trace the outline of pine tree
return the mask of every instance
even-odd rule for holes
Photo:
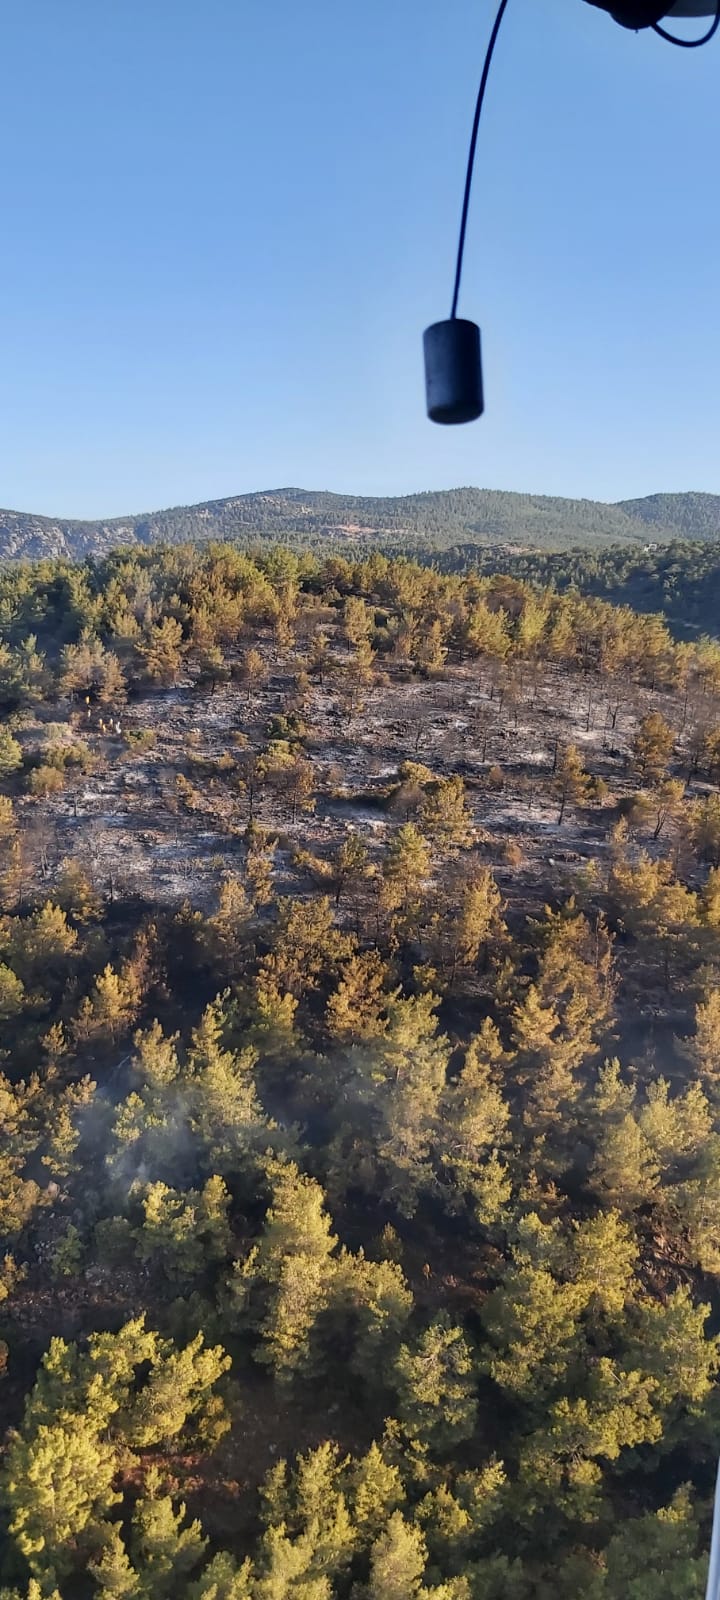
[[[624,1330],[623,1365],[628,1369],[637,1369],[654,1381],[659,1405],[679,1416],[684,1406],[699,1406],[708,1396],[720,1370],[720,1340],[717,1335],[708,1335],[707,1324],[712,1308],[707,1304],[694,1305],[689,1288],[683,1284],[660,1302],[645,1296],[637,1299]]]
[[[585,771],[577,748],[571,744],[565,748],[558,763],[554,786],[559,805],[558,825],[562,824],[567,806],[571,805],[575,807],[582,805],[588,797],[590,781],[588,775]]]
[[[25,919],[15,919],[10,929],[9,952],[10,963],[26,986],[38,983],[44,985],[67,978],[70,962],[78,943],[78,934],[68,923],[65,912],[58,906],[49,901]]]
[[[117,972],[109,963],[96,979],[92,993],[83,1000],[73,1026],[76,1039],[83,1044],[104,1039],[115,1041],[132,1026],[137,1017],[141,998],[132,970],[127,963]]]
[[[699,904],[701,919],[704,925],[716,933],[720,926],[720,868],[714,866],[710,871],[701,892]]]
[[[22,746],[13,736],[7,727],[0,725],[0,777],[8,777],[21,767],[23,758]]]
[[[500,1220],[511,1191],[507,1169],[498,1156],[498,1148],[505,1142],[510,1113],[500,1088],[494,1078],[506,1059],[497,1030],[490,1019],[486,1019],[479,1033],[468,1047],[462,1072],[457,1080],[446,1088],[442,1099],[438,1143],[443,1163],[453,1189],[470,1197],[478,1220],[488,1224]]]
[[[69,857],[62,861],[56,887],[56,901],[65,913],[81,923],[85,923],[97,920],[102,915],[102,902],[84,865],[77,858]]]
[[[204,1349],[202,1334],[181,1349],[144,1328],[144,1318],[136,1318],[117,1332],[91,1335],[86,1352],[59,1339],[52,1340],[26,1407],[21,1444],[57,1424],[72,1431],[79,1417],[97,1447],[109,1435],[124,1446],[143,1448],[176,1439],[191,1418],[195,1432],[201,1435],[208,1425],[214,1440],[224,1425],[214,1389],[218,1379],[227,1369],[230,1361],[219,1347]],[[110,1475],[115,1470],[111,1460]]]
[[[267,680],[267,671],[263,657],[257,649],[253,647],[246,650],[240,661],[238,672],[240,680],[246,688],[248,705],[252,703],[253,696],[257,691]]]
[[[392,1370],[402,1336],[413,1308],[413,1298],[400,1267],[393,1261],[370,1262],[361,1251],[354,1255],[343,1249],[337,1258],[334,1271],[328,1285],[328,1347],[331,1352],[335,1346],[335,1335],[351,1346],[350,1368],[369,1388],[381,1388],[392,1379]]]
[[[686,1237],[685,1247],[688,1259],[699,1266],[703,1272],[717,1274],[720,1270],[720,1135],[711,1134],[692,1166],[690,1174],[672,1188],[668,1197]]]
[[[531,658],[538,653],[544,637],[550,614],[549,596],[536,594],[531,591],[525,594],[521,613],[517,621],[516,638],[516,649],[523,657]]]
[[[369,638],[362,638],[354,648],[350,670],[356,683],[364,687],[371,685],[375,677],[375,654]]]
[[[509,1121],[509,1111],[495,1077],[501,1071],[506,1059],[497,1029],[490,1019],[485,1019],[480,1031],[468,1046],[462,1071],[455,1083],[447,1089],[444,1123],[447,1129],[448,1148],[455,1162],[471,1163],[479,1159],[484,1149],[501,1142]]]
[[[592,1304],[612,1316],[620,1315],[632,1291],[633,1276],[638,1256],[638,1247],[631,1228],[616,1211],[601,1212],[583,1221],[574,1221],[571,1245],[573,1278],[592,1294]]]
[[[182,1504],[175,1508],[169,1495],[160,1495],[160,1474],[153,1468],[146,1474],[145,1494],[137,1503],[132,1520],[131,1549],[134,1564],[141,1577],[143,1591],[155,1600],[174,1600],[180,1591],[179,1587],[197,1566],[207,1548],[208,1540],[203,1536],[200,1522],[195,1520],[185,1526],[186,1506]]]
[[[288,896],[281,900],[272,956],[260,964],[260,973],[271,973],[281,992],[299,996],[319,986],[322,977],[332,972],[350,955],[355,942],[336,927],[330,902],[326,896],[306,903]]]
[[[64,646],[60,658],[60,675],[59,686],[62,693],[73,698],[78,695],[97,697],[100,685],[104,678],[106,654],[104,647],[98,638],[86,630],[77,643],[71,643]]]
[[[210,1562],[200,1577],[190,1584],[187,1590],[187,1600],[253,1600],[254,1592],[254,1576],[251,1562],[246,1559],[240,1566],[228,1552],[219,1552]]]
[[[85,1252],[81,1233],[73,1223],[68,1223],[64,1232],[57,1241],[53,1249],[50,1269],[52,1278],[56,1280],[77,1275],[81,1269]]]
[[[659,1511],[631,1517],[614,1532],[603,1554],[603,1568],[605,1576],[602,1594],[611,1600],[679,1600],[704,1600],[707,1569],[707,1558],[698,1520],[685,1487],[678,1491],[671,1505]]]
[[[203,1151],[206,1170],[216,1176],[235,1169],[266,1135],[266,1124],[258,1101],[254,1078],[256,1055],[251,1049],[235,1052],[223,1048],[222,1037],[225,1023],[222,998],[206,1008],[199,1025],[192,1033],[191,1044],[181,1078],[181,1096],[190,1129],[198,1147]]]
[[[466,847],[472,842],[474,832],[471,815],[467,807],[464,782],[460,776],[437,780],[428,793],[422,808],[420,823],[421,828],[437,846],[444,849]]]
[[[322,689],[324,687],[325,677],[330,661],[329,641],[327,633],[319,629],[314,632],[311,642],[308,657],[308,670],[310,675],[317,678]]]
[[[641,1204],[651,1196],[659,1181],[659,1171],[650,1146],[633,1114],[629,1111],[620,1121],[609,1124],[599,1136],[591,1172],[593,1185],[599,1194],[622,1209],[632,1208]]]
[[[398,1391],[398,1414],[410,1436],[436,1450],[449,1450],[459,1442],[472,1436],[477,1419],[477,1401],[471,1349],[461,1329],[452,1323],[446,1313],[439,1313],[413,1346],[401,1345],[395,1364],[395,1380]]]
[[[470,612],[465,627],[465,639],[467,647],[472,655],[478,655],[501,661],[505,659],[511,648],[511,640],[508,628],[508,615],[503,609],[491,610],[482,598],[475,603]]]
[[[399,1509],[391,1514],[384,1531],[373,1544],[371,1555],[369,1592],[370,1600],[410,1600],[419,1594],[427,1556],[426,1546],[421,1531],[406,1520]]]
[[[578,1319],[587,1304],[591,1290],[587,1283],[559,1283],[548,1269],[520,1261],[509,1268],[501,1286],[490,1295],[483,1307],[482,1318],[492,1349],[482,1361],[495,1382],[531,1410],[542,1406],[548,1391],[563,1380],[576,1351],[579,1337]]]
[[[201,1271],[205,1260],[203,1245],[197,1229],[197,1193],[178,1193],[163,1182],[147,1185],[143,1198],[143,1225],[134,1231],[139,1257],[142,1262],[155,1262],[171,1280],[189,1280]]]
[[[12,1295],[17,1286],[21,1283],[27,1275],[27,1267],[19,1264],[11,1253],[7,1252],[0,1262],[0,1305],[7,1301]]]
[[[382,870],[382,903],[385,910],[390,913],[393,926],[399,936],[405,936],[416,930],[422,897],[431,875],[431,860],[429,846],[412,822],[400,827],[388,843]]]
[[[636,768],[647,780],[654,784],[659,784],[664,775],[674,747],[674,734],[660,712],[650,712],[640,722],[633,744],[633,761]]]
[[[427,677],[436,677],[442,673],[448,653],[445,641],[443,625],[438,617],[423,626],[415,637],[411,654],[411,658]]]
[[[668,1080],[661,1078],[647,1086],[646,1103],[640,1112],[639,1125],[666,1180],[673,1168],[705,1147],[712,1130],[712,1122],[708,1103],[698,1083],[690,1084],[685,1092],[670,1100]]]
[[[287,1538],[284,1527],[270,1527],[264,1535],[260,1545],[257,1577],[254,1588],[256,1600],[331,1600],[332,1591],[330,1581],[326,1576],[314,1573],[314,1552],[312,1536],[306,1534],[294,1540]]]
[[[372,625],[372,620],[363,598],[351,595],[347,597],[344,608],[343,623],[344,633],[348,646],[355,647],[369,637]]]
[[[601,1513],[602,1462],[618,1460],[624,1450],[659,1440],[663,1426],[653,1407],[654,1383],[639,1372],[624,1373],[608,1357],[600,1357],[594,1368],[587,1395],[576,1398],[565,1394],[551,1403],[546,1420],[522,1447],[517,1487],[511,1501],[515,1514],[547,1517],[555,1537],[567,1535],[567,1524],[591,1519]]]
[[[232,1243],[232,1233],[228,1218],[231,1196],[224,1181],[219,1175],[212,1175],[207,1181],[200,1194],[197,1213],[199,1229],[204,1242],[206,1258],[211,1261],[222,1261],[229,1254]]]
[[[349,1498],[353,1521],[364,1544],[373,1541],[378,1537],[391,1514],[402,1505],[405,1499],[405,1492],[401,1475],[397,1466],[386,1461],[378,1444],[374,1441],[366,1455],[355,1462],[350,1470]]]
[[[704,797],[693,804],[688,816],[688,831],[691,842],[701,861],[710,863],[713,868],[720,868],[720,795],[715,793]]]
[[[31,1434],[41,1425],[48,1425],[59,1419],[69,1426],[76,1414],[82,1414],[98,1435],[106,1434],[112,1420],[128,1401],[138,1367],[156,1361],[158,1353],[158,1336],[145,1329],[142,1316],[129,1322],[115,1334],[107,1333],[91,1335],[86,1352],[59,1338],[53,1338],[40,1366],[34,1387],[26,1402],[23,1426],[26,1434]]]
[[[237,1265],[230,1287],[234,1302],[243,1320],[257,1327],[262,1338],[256,1359],[272,1367],[279,1379],[288,1379],[294,1371],[308,1362],[310,1334],[327,1300],[331,1275],[330,1260],[336,1246],[331,1220],[325,1209],[323,1191],[315,1180],[300,1174],[294,1164],[271,1161],[268,1167],[273,1193],[261,1238],[244,1263]]]
[[[351,1086],[368,1109],[367,1137],[363,1147],[362,1184],[389,1201],[404,1215],[413,1216],[423,1189],[434,1187],[435,1179],[429,1159],[451,1052],[446,1037],[438,1035],[435,1014],[438,999],[430,993],[404,1000],[390,1001],[384,1036],[354,1048],[348,1059]]]
[[[346,892],[358,887],[368,872],[368,852],[366,843],[358,832],[352,831],[346,835],[334,855],[332,862],[332,872],[334,883],[334,904],[338,906]]]
[[[229,1419],[216,1416],[214,1388],[218,1380],[231,1366],[230,1358],[219,1346],[204,1348],[204,1336],[200,1333],[186,1346],[179,1350],[167,1341],[161,1345],[146,1384],[129,1404],[124,1417],[124,1428],[128,1441],[133,1447],[142,1448],[174,1440],[184,1429],[189,1419],[193,1418],[195,1430],[201,1429],[209,1407],[215,1423],[218,1419],[221,1433],[229,1424]]]
[[[73,1570],[87,1537],[96,1538],[108,1511],[121,1499],[112,1489],[117,1466],[115,1448],[99,1439],[90,1419],[78,1414],[69,1422],[42,1423],[27,1436],[16,1436],[11,1442],[7,1457],[4,1478],[5,1498],[9,1508],[9,1530],[37,1579],[53,1581]]]
[[[124,706],[127,696],[127,688],[124,673],[117,655],[110,651],[105,651],[102,659],[97,692],[98,703],[103,707],[118,711]]]
[[[439,910],[433,919],[430,946],[433,958],[445,976],[448,989],[452,990],[459,974],[472,975],[482,955],[486,959],[490,947],[496,954],[507,931],[502,916],[503,902],[493,875],[488,869],[475,869],[468,873],[462,870],[456,877],[452,875],[445,879],[438,895]]]
[[[561,606],[555,612],[549,632],[548,639],[548,652],[550,659],[565,663],[573,661],[577,655],[577,641],[572,622],[567,610]]]
[[[502,919],[503,904],[499,889],[491,872],[487,869],[475,870],[467,884],[459,905],[459,958],[465,966],[474,966],[490,941],[496,946],[505,929]]]
[[[713,987],[709,990],[706,1000],[696,1007],[696,1033],[687,1043],[688,1052],[696,1066],[704,1083],[714,1091],[720,1083],[720,988]]]
[[[207,922],[207,941],[213,961],[227,970],[229,975],[237,976],[247,956],[248,942],[248,924],[252,915],[253,907],[245,886],[240,878],[227,874],[220,886],[217,909]]]
[[[548,1142],[548,1160],[551,1148],[556,1148],[562,1166],[564,1137],[572,1128],[568,1111],[580,1093],[576,1071],[584,1052],[572,1026],[567,1029],[555,1004],[545,1003],[538,985],[530,984],[523,999],[513,1012],[513,1031],[517,1047],[517,1075],[521,1083],[527,1085],[528,1091],[523,1117],[528,1128],[536,1138]]]
[[[230,668],[225,659],[222,647],[217,643],[206,643],[197,647],[194,651],[198,672],[196,681],[199,686],[209,685],[211,695],[215,694],[218,683],[227,682],[230,676]]]
[[[634,1085],[623,1081],[621,1062],[615,1057],[605,1061],[598,1071],[596,1084],[591,1097],[590,1112],[593,1127],[598,1135],[604,1130],[606,1123],[617,1125],[634,1106],[636,1097]]]
[[[264,1519],[268,1529],[281,1524],[294,1540],[309,1541],[313,1551],[313,1572],[336,1580],[347,1569],[355,1550],[356,1538],[349,1512],[343,1483],[344,1465],[340,1463],[337,1446],[328,1441],[298,1458],[293,1472],[288,1474],[284,1461],[272,1470],[262,1494]]]
[[[167,616],[151,626],[143,639],[136,647],[137,653],[143,665],[144,673],[150,681],[166,686],[172,685],[176,681],[185,652],[182,625],[175,617]]]
[[[6,845],[15,838],[17,831],[17,819],[12,799],[5,795],[0,795],[0,845]]]
[[[0,1600],[64,1600],[59,1591],[54,1587],[51,1591],[45,1584],[41,1585],[36,1579],[30,1577],[27,1587],[22,1593],[16,1588],[11,1590],[6,1588],[0,1589]]]
[[[97,1584],[97,1600],[140,1600],[141,1584],[138,1574],[132,1566],[117,1525],[113,1524],[108,1532],[101,1555],[88,1561],[88,1571]]]
[[[502,1464],[493,1459],[484,1467],[455,1475],[452,1488],[444,1482],[423,1497],[416,1510],[416,1518],[423,1530],[428,1546],[432,1564],[444,1573],[459,1577],[462,1586],[464,1575],[470,1566],[474,1574],[478,1569],[474,1558],[481,1542],[485,1544],[494,1520],[502,1513],[506,1480]],[[504,1596],[508,1591],[503,1587],[501,1591],[493,1591]],[[482,1586],[478,1592],[486,1594]]]
[[[132,1062],[133,1075],[142,1087],[154,1094],[160,1093],[178,1078],[180,1068],[176,1048],[178,1035],[167,1038],[156,1019],[146,1031],[139,1031],[134,1038],[136,1054]]]
[[[25,1001],[25,987],[22,981],[9,966],[0,962],[0,1022],[9,1022],[21,1014]]]
[[[256,908],[269,904],[272,898],[273,878],[273,864],[278,842],[255,831],[248,842],[249,846],[247,855],[245,868],[253,902]]]
[[[685,782],[680,779],[665,779],[649,797],[650,803],[650,818],[653,830],[653,839],[657,840],[666,828],[669,823],[676,822],[682,816],[685,791]]]
[[[329,997],[326,1010],[326,1022],[331,1038],[342,1043],[351,1043],[380,1036],[385,1032],[387,1024],[386,1012],[389,1004],[398,997],[399,990],[388,992],[387,985],[389,975],[387,966],[376,951],[371,950],[351,956],[341,970],[342,975],[336,990]]]

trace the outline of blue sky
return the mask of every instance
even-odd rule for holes
[[[0,504],[66,516],[106,516],[285,485],[385,494],[465,484],[611,499],[669,489],[720,490],[720,326],[716,290],[720,240],[716,153],[720,128],[720,42],[696,53],[675,51],[650,34],[629,35],[581,0],[510,0],[495,60],[481,136],[460,310],[483,329],[487,413],[473,426],[441,430],[423,417],[421,329],[447,314],[469,126],[492,11],[488,0],[73,0],[9,0],[3,10],[0,306],[3,383],[0,425]]]

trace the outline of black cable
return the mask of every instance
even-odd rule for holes
[[[475,110],[469,150],[458,246],[455,277],[451,313],[451,320],[456,318],[464,251],[471,187],[479,125],[493,54],[500,27],[508,0],[501,0],[488,45]],[[720,20],[720,0],[718,0],[718,20]]]
[[[456,267],[450,319],[456,319],[461,278],[471,189],[479,126],[494,50],[508,0],[501,0],[493,26],[485,58],[476,104],[470,141],[457,253]],[[699,39],[686,39],[670,34],[658,23],[652,24],[654,31],[667,42],[682,48],[699,48],[710,42],[720,27],[720,0],[717,0],[716,14],[710,28]]]
[[[720,26],[720,0],[717,0],[717,5],[715,17],[710,27],[702,37],[695,39],[686,39],[670,34],[658,23],[652,24],[654,31],[667,42],[682,48],[698,48],[708,43],[714,36]]]

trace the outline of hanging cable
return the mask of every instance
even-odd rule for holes
[[[674,35],[665,30],[659,23],[652,24],[654,31],[666,41],[678,47],[690,49],[704,46],[713,38],[720,26],[720,0],[717,0],[716,14],[710,27],[703,36],[695,39],[686,39]]]
[[[451,313],[451,321],[456,318],[461,277],[472,180],[479,125],[495,46],[508,0],[501,0],[495,20],[487,49],[475,110],[470,142],[457,254],[456,268]],[[720,0],[718,0],[718,15],[720,19]]]

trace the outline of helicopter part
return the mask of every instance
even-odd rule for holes
[[[469,149],[458,243],[452,302],[449,319],[431,325],[424,333],[426,407],[429,420],[443,424],[460,424],[477,419],[484,411],[480,331],[475,323],[457,317],[457,311],[475,155],[480,121],[494,50],[508,0],[500,0],[487,49],[476,104]],[[650,28],[668,42],[683,48],[697,48],[709,42],[720,27],[720,0],[676,0],[669,8],[666,0],[586,0],[591,4],[606,11],[622,26],[635,31]],[[663,28],[662,21],[673,18],[708,17],[714,18],[705,33],[694,38],[679,37]]]
[[[716,1478],[713,1513],[710,1555],[706,1589],[705,1600],[719,1600],[720,1594],[720,1466],[719,1464]]]
[[[718,10],[714,0],[676,0],[676,4],[669,6],[664,0],[586,0],[591,4],[606,11],[622,26],[635,31],[650,27],[655,28],[664,19],[715,16]],[[688,40],[687,44],[700,44],[700,40],[694,41]]]
[[[484,411],[479,327],[474,322],[456,317],[431,325],[424,332],[424,350],[428,417],[433,421],[444,424],[457,424],[476,420]]]
[[[457,311],[475,155],[480,121],[494,50],[508,0],[500,1],[486,53],[476,104],[469,148],[450,319],[434,324],[425,331],[424,343],[427,413],[431,420],[449,425],[478,419],[484,409],[480,332],[476,324],[457,318]]]

